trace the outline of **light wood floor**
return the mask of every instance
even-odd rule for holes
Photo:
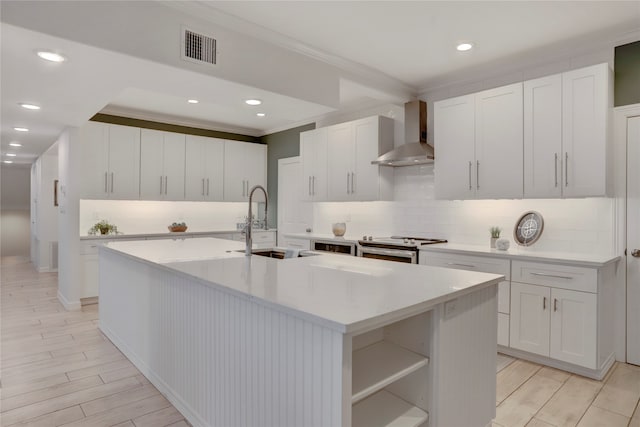
[[[189,426],[182,416],[97,329],[98,305],[85,306],[80,312],[66,312],[57,300],[57,273],[37,273],[26,259],[4,257],[2,261],[0,274],[1,290],[1,375],[0,426],[103,426],[136,427]],[[534,427],[595,426],[611,427],[624,426],[640,427],[640,367],[617,363],[602,382],[595,381],[521,360],[510,362],[501,359],[496,399],[497,411],[494,427],[530,426]]]

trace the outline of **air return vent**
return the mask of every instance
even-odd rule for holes
[[[183,28],[182,35],[182,58],[188,61],[200,63],[205,63],[215,65],[216,63],[216,40],[212,37],[198,33],[186,28]]]

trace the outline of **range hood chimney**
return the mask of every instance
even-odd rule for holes
[[[427,115],[427,107],[425,101],[417,100],[405,103],[405,144],[402,145],[382,155],[370,163],[384,166],[399,167],[433,163],[434,157],[434,150],[433,146],[427,143],[427,131],[426,127]]]

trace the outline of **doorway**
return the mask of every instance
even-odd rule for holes
[[[626,235],[626,243],[627,253],[626,262],[627,294],[626,298],[627,304],[627,362],[636,365],[640,365],[640,110],[637,116],[627,116],[626,140],[627,144],[627,203],[626,216],[627,220]]]

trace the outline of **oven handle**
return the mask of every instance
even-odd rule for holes
[[[366,253],[371,253],[371,254],[392,256],[415,259],[417,253],[413,251],[401,250],[387,249],[368,247],[359,246],[359,257]]]

